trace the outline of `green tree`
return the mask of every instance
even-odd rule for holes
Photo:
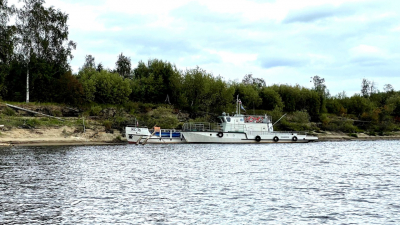
[[[96,68],[95,57],[94,58],[91,54],[85,56],[85,61],[83,66],[82,69],[91,68]],[[100,63],[97,68],[101,68],[99,71],[98,69],[99,73],[103,68],[103,65]]]
[[[174,65],[169,62],[156,59],[149,59],[146,65],[143,61],[138,62],[138,67],[134,69],[134,77],[135,87],[140,89],[132,91],[131,100],[155,103],[165,103],[167,96],[172,104],[177,103],[179,94],[180,82],[181,79],[180,74],[175,65]]]
[[[68,41],[68,24],[67,26],[68,15],[52,7],[48,8],[44,7],[45,0],[21,0],[24,4],[17,14],[16,24],[18,37],[18,42],[17,49],[25,65],[26,73],[26,101],[29,102],[29,85],[34,82],[29,82],[29,73],[31,69],[35,81],[35,79],[43,84],[41,88],[35,88],[38,92],[43,91],[42,87],[47,88],[52,83],[53,79],[57,79],[69,69],[68,59],[72,59],[72,50],[76,48],[76,44],[72,41]],[[47,98],[51,96],[42,94],[36,96]]]
[[[394,95],[388,99],[387,100],[386,104],[388,105],[388,110],[391,115],[399,119],[400,117],[400,94],[395,94],[397,95]]]
[[[72,105],[78,106],[82,104],[84,101],[84,91],[82,85],[78,80],[76,76],[72,75],[71,71],[68,71],[68,72],[61,76],[58,81],[59,88],[59,92],[57,96],[57,100],[60,102],[66,103]]]
[[[115,104],[121,104],[128,101],[130,95],[132,91],[130,81],[129,79],[125,79],[120,76],[116,73],[112,73],[106,70],[98,71],[93,68],[84,68],[78,73],[78,78],[82,85],[84,92],[86,101],[91,102]]]
[[[258,86],[252,85],[248,85],[243,83],[239,83],[233,85],[235,89],[234,97],[238,95],[242,102],[244,107],[248,109],[254,108],[252,109],[254,109],[261,105],[262,101],[262,100],[259,95],[258,90]]]
[[[116,62],[116,72],[121,76],[124,78],[131,78],[131,60],[130,58],[123,55],[123,53],[121,53],[118,57],[118,58]]]
[[[7,92],[7,88],[5,84],[5,80],[9,73],[11,68],[11,62],[14,56],[13,53],[16,40],[15,37],[16,27],[11,25],[7,25],[11,16],[15,13],[14,7],[8,5],[7,0],[0,0],[0,96],[4,96]]]
[[[250,74],[246,74],[242,80],[242,83],[248,85],[253,85],[257,87],[257,88],[261,88],[266,86],[266,84],[265,80],[261,78],[256,78],[252,76],[254,75]]]
[[[84,92],[84,98],[86,102],[94,102],[96,94],[96,79],[95,77],[99,71],[97,71],[93,68],[84,68],[80,70],[77,77],[79,78],[77,79],[81,82]]]
[[[263,87],[260,92],[260,96],[262,100],[262,104],[261,105],[262,109],[267,110],[273,110],[276,108],[278,108],[283,109],[284,105],[282,99],[278,93],[270,87]]]

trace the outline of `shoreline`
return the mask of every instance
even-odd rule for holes
[[[114,134],[105,134],[109,137],[105,138],[90,138],[90,139],[82,137],[88,134],[83,134],[77,135],[73,137],[63,137],[53,138],[49,137],[35,138],[37,137],[16,138],[13,140],[9,137],[5,138],[3,133],[0,137],[0,147],[15,146],[90,146],[113,145],[127,145],[129,144],[126,138],[121,138],[116,141],[116,138],[121,134],[118,132],[114,132]],[[370,136],[363,134],[359,134],[359,137],[352,137],[347,135],[343,133],[332,133],[330,134],[321,134],[317,135],[319,140],[315,142],[328,142],[351,141],[369,141],[392,140],[400,140],[400,135],[386,136]]]
[[[64,127],[52,128],[26,129],[14,128],[6,131],[2,130],[0,136],[0,146],[69,146],[76,145],[74,146],[97,145],[119,145],[127,143],[126,139],[122,137],[122,134],[117,130],[112,130],[112,133],[108,133],[103,129],[99,128],[93,129],[86,129],[85,133],[76,131],[76,128],[72,127],[62,126]]]

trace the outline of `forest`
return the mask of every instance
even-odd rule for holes
[[[345,92],[332,96],[325,84],[325,79],[317,75],[312,77],[314,88],[308,88],[297,85],[279,84],[267,85],[263,78],[258,78],[250,74],[244,74],[242,82],[225,80],[220,76],[216,76],[199,67],[183,70],[179,70],[174,63],[161,59],[148,59],[139,62],[136,68],[132,67],[131,59],[122,53],[116,56],[115,68],[106,68],[100,63],[96,65],[95,56],[88,54],[77,74],[72,72],[69,63],[78,44],[68,38],[68,14],[52,7],[44,7],[45,0],[23,0],[23,7],[17,8],[8,4],[7,0],[0,0],[0,97],[2,102],[36,102],[62,104],[78,108],[89,116],[98,116],[104,108],[113,107],[123,111],[119,118],[112,119],[112,123],[125,124],[137,117],[144,125],[151,126],[157,123],[167,128],[179,128],[183,121],[178,119],[177,114],[185,114],[191,120],[205,120],[212,121],[223,112],[234,113],[237,95],[246,109],[245,114],[269,114],[276,120],[286,113],[288,115],[276,125],[276,130],[291,130],[340,131],[348,133],[366,132],[372,135],[399,131],[400,113],[400,92],[395,90],[391,84],[386,84],[384,90],[377,90],[374,82],[364,79],[360,82],[360,92],[348,97]]]

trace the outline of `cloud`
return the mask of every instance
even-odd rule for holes
[[[210,24],[208,23],[217,24],[233,23],[241,21],[238,15],[233,13],[218,13],[209,9],[206,5],[203,5],[196,1],[192,1],[188,3],[171,11],[170,11],[169,15],[173,17],[178,20],[183,20],[187,23],[195,23]]]
[[[276,67],[301,67],[307,65],[309,61],[305,58],[301,56],[297,57],[293,57],[289,56],[286,57],[282,56],[275,56],[265,57],[264,55],[264,57],[258,60],[263,68],[268,69]]]
[[[332,17],[347,16],[351,15],[355,13],[355,11],[354,7],[350,7],[349,5],[344,5],[336,6],[328,4],[324,4],[326,5],[321,5],[312,7],[308,7],[303,9],[294,11],[290,11],[289,13],[283,21],[283,23],[285,23],[304,22],[302,23],[312,22],[323,19]]]
[[[223,76],[228,80],[241,80],[245,74],[253,73],[255,77],[260,77],[271,82],[268,84],[282,83],[310,85],[309,78],[314,75],[318,75],[326,79],[328,87],[332,94],[345,90],[350,95],[358,90],[363,77],[373,80],[377,80],[384,75],[385,79],[382,83],[390,83],[400,71],[398,64],[400,57],[400,44],[397,39],[400,25],[400,2],[387,0],[378,1],[362,0],[312,0],[303,1],[281,0],[272,1],[258,0],[192,0],[161,1],[113,0],[92,1],[64,0],[45,0],[50,4],[69,14],[69,38],[77,42],[78,46],[71,64],[75,72],[83,63],[85,55],[91,54],[106,67],[114,68],[117,57],[121,52],[131,58],[133,67],[140,60],[146,61],[150,58],[156,58],[175,63],[180,69],[200,67],[214,74]]]

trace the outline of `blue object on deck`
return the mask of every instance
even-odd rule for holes
[[[161,132],[161,137],[170,137],[171,132],[170,134],[170,132]],[[172,132],[172,138],[173,137],[180,137],[180,132]],[[159,137],[160,136],[158,131],[157,133],[156,131],[155,136]]]

